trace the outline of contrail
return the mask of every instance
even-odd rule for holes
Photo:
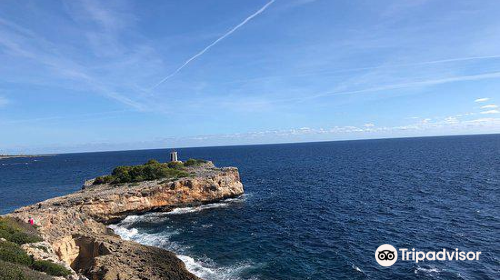
[[[153,89],[160,85],[175,75],[185,67],[191,62],[202,55],[211,48],[224,39],[233,33],[248,22],[266,10],[269,6],[275,2],[275,0],[272,0],[266,4],[260,9],[256,12],[248,17],[243,21],[239,24],[234,27],[222,36],[220,37],[212,43],[196,54],[190,58],[174,71],[169,75],[167,76],[158,83],[151,88],[152,89]]]

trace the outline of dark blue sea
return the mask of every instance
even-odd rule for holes
[[[177,209],[170,213],[129,217],[113,228],[122,236],[145,244],[163,247],[176,252],[192,272],[208,280],[213,279],[500,279],[500,135],[484,135],[311,143],[177,149],[181,159],[200,158],[212,160],[217,166],[235,166],[239,168],[246,194],[242,197],[199,207]],[[85,179],[108,173],[117,165],[141,164],[152,158],[167,161],[169,149],[155,150],[70,154],[34,158],[0,159],[0,213],[6,213],[19,207],[78,190]],[[424,251],[454,250],[482,252],[478,261],[429,261],[417,263],[398,260],[392,267],[381,267],[376,261],[374,255],[377,246],[388,243],[397,248],[406,248]]]

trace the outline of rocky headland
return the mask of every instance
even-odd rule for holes
[[[66,278],[73,279],[137,280],[142,279],[199,279],[186,270],[184,263],[171,252],[158,248],[143,245],[130,241],[123,240],[105,225],[118,222],[131,214],[141,214],[154,211],[169,211],[177,207],[193,206],[238,196],[244,192],[237,167],[216,168],[210,161],[201,165],[184,169],[191,175],[185,178],[156,180],[121,184],[95,184],[93,180],[86,181],[81,191],[67,195],[47,200],[38,204],[21,208],[6,216],[24,221],[34,217],[39,232],[44,241],[23,245],[23,249],[36,259],[48,260],[63,265],[74,273]]]

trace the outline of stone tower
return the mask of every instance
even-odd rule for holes
[[[177,152],[173,150],[172,152],[171,150],[170,157],[170,162],[178,162]]]

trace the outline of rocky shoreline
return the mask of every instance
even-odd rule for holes
[[[200,279],[188,271],[183,262],[172,253],[163,249],[142,245],[132,241],[123,240],[105,225],[120,221],[129,215],[134,215],[157,211],[170,211],[174,208],[192,206],[214,202],[240,195],[244,192],[237,167],[216,168],[210,161],[203,165],[189,168],[190,177],[172,180],[158,180],[116,185],[102,184],[93,186],[93,180],[87,181],[81,191],[68,195],[47,200],[38,204],[21,208],[6,216],[26,221],[33,216],[44,242],[29,244],[23,248],[36,259],[46,259],[63,265],[75,272],[66,279],[114,280],[165,279]]]

